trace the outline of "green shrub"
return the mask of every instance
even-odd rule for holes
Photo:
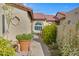
[[[52,42],[56,42],[56,37],[57,27],[55,23],[52,24],[44,27],[42,31],[42,37],[44,42],[48,45],[54,43]]]
[[[15,51],[12,47],[10,41],[8,41],[8,40],[1,37],[0,38],[0,56],[12,56],[16,55]]]
[[[21,40],[31,40],[32,38],[32,34],[19,34],[21,35],[17,35],[16,38],[16,39],[20,41]]]

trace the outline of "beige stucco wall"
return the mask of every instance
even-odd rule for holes
[[[59,42],[61,41],[59,40],[64,41],[70,40],[69,39],[74,37],[74,36],[78,34],[77,32],[76,34],[76,29],[77,31],[76,26],[77,22],[79,22],[79,8],[76,9],[71,11],[67,13],[66,19],[60,21],[60,25],[58,27],[57,36],[57,40],[60,45],[61,45],[62,42]],[[71,35],[70,37],[69,34],[71,34]],[[70,22],[70,23],[67,22],[71,21]],[[79,30],[79,29],[78,28],[78,30]],[[71,30],[71,33],[70,32]],[[62,45],[63,45],[63,44],[62,43]]]
[[[8,29],[8,33],[6,34],[8,38],[9,39],[15,41],[16,39],[16,35],[24,33],[29,34],[27,33],[31,33],[31,20],[27,12],[13,7],[12,14],[13,17],[16,16],[20,19],[20,22],[15,26],[11,23],[10,22],[10,27]]]
[[[44,26],[50,25],[54,22],[49,22],[45,21],[44,24]]]

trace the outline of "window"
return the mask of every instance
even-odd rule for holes
[[[35,30],[41,31],[42,29],[42,23],[40,22],[36,22],[35,26]]]
[[[70,22],[72,21],[68,20],[68,24],[70,24]]]
[[[75,14],[78,14],[78,12],[75,12]]]
[[[2,28],[3,30],[2,32],[4,35],[5,31],[5,17],[6,16],[2,15]]]

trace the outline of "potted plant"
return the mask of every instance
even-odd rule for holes
[[[19,34],[21,35],[16,35],[16,39],[19,41],[20,47],[20,51],[25,53],[26,51],[27,53],[31,42],[32,36],[32,34]]]

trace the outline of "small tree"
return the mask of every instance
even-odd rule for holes
[[[57,32],[56,34],[57,30],[57,27],[55,23],[52,24],[44,27],[42,31],[42,37],[44,42],[48,45],[53,43],[54,42],[55,44],[56,40],[56,36]]]

